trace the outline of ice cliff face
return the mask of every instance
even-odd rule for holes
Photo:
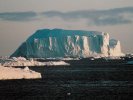
[[[39,57],[45,58],[54,57],[87,57],[95,55],[107,56],[111,55],[112,56],[119,56],[123,53],[121,53],[121,49],[120,42],[116,40],[112,39],[112,40],[109,39],[109,35],[108,33],[92,31],[71,30],[54,29],[52,30],[46,29],[42,29],[44,30],[39,30],[37,31],[24,42],[12,55],[13,56],[33,57]]]
[[[121,48],[120,41],[112,39],[111,38],[109,45],[109,50],[110,48],[109,52],[110,50],[110,56],[118,56],[122,54],[121,52]]]

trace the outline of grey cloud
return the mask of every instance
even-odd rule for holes
[[[109,17],[101,19],[97,19],[93,20],[93,23],[91,24],[99,26],[104,25],[111,25],[124,24],[132,23],[132,20],[123,18],[124,17],[119,16],[117,17]]]
[[[33,19],[38,15],[34,12],[3,12],[5,13],[0,13],[0,19],[4,20],[13,21],[28,21]]]
[[[118,8],[106,10],[93,10],[91,11],[89,10],[75,11],[63,13],[64,12],[53,11],[43,12],[42,14],[47,17],[59,17],[65,20],[78,19],[86,19],[88,20],[88,24],[100,26],[98,25],[112,25],[123,24],[132,23],[133,19],[129,17],[130,18],[126,18],[125,19],[124,14],[133,14],[133,7],[126,7],[124,8]]]
[[[133,7],[127,7],[123,8],[117,8],[105,10],[89,10],[75,11],[67,12],[53,11],[49,11],[40,13],[32,12],[28,11],[30,12],[8,12],[0,13],[0,19],[4,20],[13,21],[30,21],[40,18],[50,18],[57,17],[61,18],[66,21],[67,21],[71,20],[70,21],[74,19],[74,20],[85,19],[87,20],[88,25],[94,25],[98,26],[107,25],[111,25],[124,24],[131,23],[133,22],[133,18],[130,16],[126,16],[125,18],[125,15],[131,14],[133,17]]]

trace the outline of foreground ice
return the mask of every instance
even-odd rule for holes
[[[41,74],[37,72],[31,70],[27,67],[23,69],[22,68],[18,68],[8,67],[0,66],[0,80],[13,79],[30,79],[41,78]]]
[[[41,62],[33,60],[34,59],[27,60],[23,57],[20,57],[16,58],[18,57],[14,57],[12,58],[7,60],[7,58],[4,62],[4,59],[2,65],[5,66],[9,67],[10,66],[51,66],[64,65],[69,65],[69,64],[63,61],[53,61]]]

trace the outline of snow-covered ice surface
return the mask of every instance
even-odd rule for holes
[[[41,78],[41,74],[37,72],[31,70],[27,67],[23,69],[22,68],[18,68],[8,67],[0,66],[0,80],[15,79],[32,79]]]
[[[108,57],[106,56],[120,56],[122,55],[120,43],[118,40],[111,39],[109,38],[109,34],[104,32],[90,31],[72,30],[55,29],[49,30],[51,29],[43,29],[37,31],[26,40],[11,56],[13,57],[17,57],[21,56],[31,58],[44,58],[69,57],[77,57],[84,58],[96,55]]]
[[[27,60],[23,57],[20,57],[16,58],[18,57],[13,57],[13,58],[8,60],[6,59],[5,61],[3,60],[4,63],[1,63],[1,65],[9,67],[12,66],[51,66],[64,65],[69,65],[69,64],[63,61],[53,61],[41,62],[33,60],[34,59]]]

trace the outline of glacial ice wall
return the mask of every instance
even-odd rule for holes
[[[54,29],[53,30],[47,29],[43,29],[37,31],[24,42],[12,55],[18,57],[18,56],[29,57],[46,58],[55,57],[53,58],[60,57],[87,57],[95,55],[106,56],[119,56],[123,53],[121,53],[121,49],[120,42],[117,40],[110,40],[109,35],[109,34],[104,32],[90,31],[72,30]]]
[[[120,41],[118,40],[111,39],[110,42],[109,47],[110,51],[109,49],[110,53],[110,56],[118,56],[122,54],[121,52],[121,48]]]

